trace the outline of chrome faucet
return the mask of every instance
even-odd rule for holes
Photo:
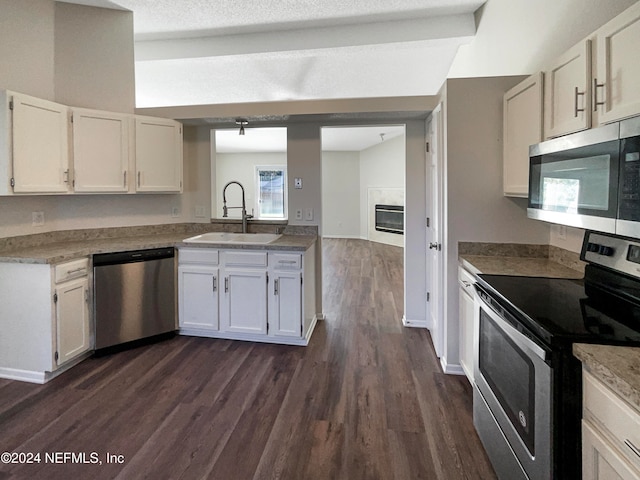
[[[236,181],[230,181],[224,186],[223,191],[223,216],[224,218],[228,217],[228,209],[233,208],[242,208],[242,233],[247,233],[247,220],[253,218],[253,215],[247,214],[246,210],[245,197],[245,192],[244,188],[240,182]],[[226,189],[232,184],[236,184],[241,187],[242,193],[242,207],[227,207],[226,202]]]

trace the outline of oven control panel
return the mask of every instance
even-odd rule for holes
[[[589,263],[598,265],[612,269],[625,274],[640,278],[640,240],[629,239],[596,232],[586,231],[581,254],[581,259]]]

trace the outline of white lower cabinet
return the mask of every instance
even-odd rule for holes
[[[474,324],[475,320],[474,285],[475,282],[472,275],[462,267],[459,267],[459,342],[460,364],[469,381],[473,384],[474,380],[473,374],[474,370]]]
[[[614,479],[635,480],[640,480],[640,412],[619,397],[610,389],[588,372],[583,369],[583,409],[582,432],[582,467],[584,480],[610,480]]]
[[[267,271],[251,268],[225,267],[224,274],[224,295],[221,307],[222,324],[224,331],[234,333],[243,333],[265,335],[267,331],[267,294]]]
[[[207,265],[181,265],[178,269],[179,296],[182,300],[179,306],[179,328],[199,329],[203,331],[219,331],[219,298],[218,294],[219,282],[219,268]]]
[[[316,322],[315,303],[315,247],[311,246],[305,253],[241,249],[179,248],[179,322],[181,334],[243,340],[300,345],[307,344]]]
[[[0,263],[0,354],[0,377],[40,383],[44,383],[84,356],[91,348],[91,328],[89,302],[89,262],[88,257],[53,266],[45,264]]]
[[[89,294],[88,276],[80,278],[66,282],[56,286],[56,292],[53,296],[56,300],[57,345],[56,362],[58,366],[62,365],[82,353],[90,349],[89,312],[88,298]]]
[[[302,255],[293,253],[271,253],[269,257],[270,291],[268,296],[269,312],[269,334],[273,336],[279,336],[300,337],[303,333],[303,325],[299,320],[304,317],[303,308],[303,301],[304,293],[303,286],[302,265],[303,259]]]

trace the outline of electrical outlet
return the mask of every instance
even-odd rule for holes
[[[308,221],[312,221],[313,219],[313,209],[311,208],[306,208],[305,211],[305,220]]]
[[[298,220],[302,220],[303,218],[303,210],[301,209],[296,209],[295,215],[295,219]]]
[[[196,206],[195,209],[195,217],[199,218],[203,218],[206,216],[205,207],[203,206]]]
[[[296,177],[294,180],[294,188],[297,189],[302,189],[302,178]]]
[[[566,226],[562,225],[561,224],[558,228],[558,238],[562,240],[566,240]]]
[[[45,222],[44,216],[44,212],[32,212],[32,226],[43,226]]]
[[[174,217],[179,217],[180,215],[180,209],[178,206],[174,206],[173,208],[172,206],[171,216]]]

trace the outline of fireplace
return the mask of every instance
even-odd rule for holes
[[[404,206],[400,205],[393,205],[375,204],[375,230],[385,232],[396,234],[403,235],[404,231]]]

